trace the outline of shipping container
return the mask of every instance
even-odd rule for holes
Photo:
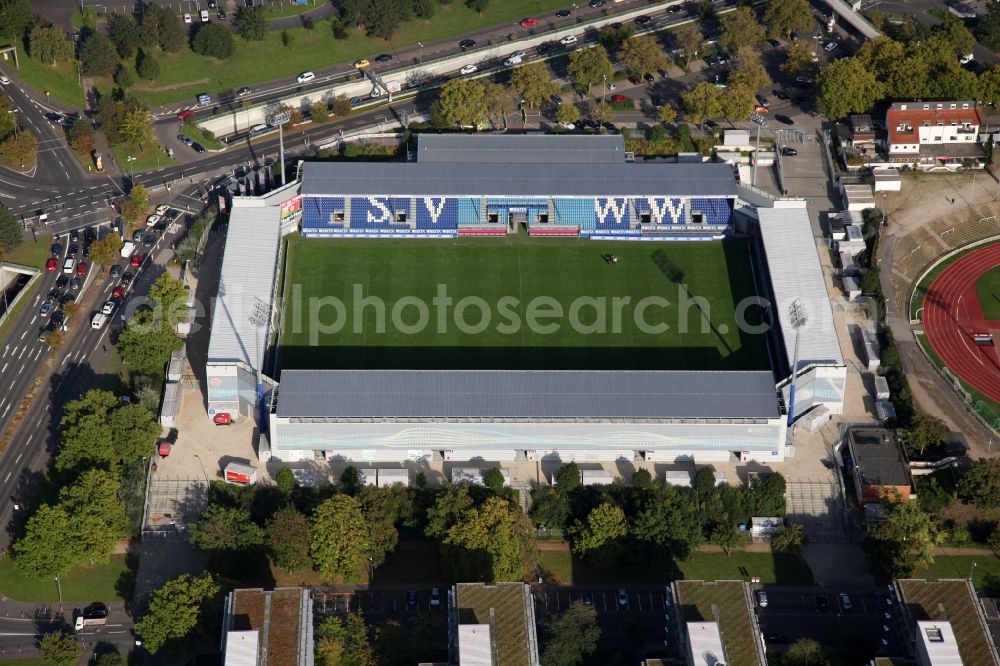
[[[257,469],[248,465],[237,463],[229,463],[224,470],[224,480],[228,483],[239,485],[251,485],[255,483],[257,479]]]

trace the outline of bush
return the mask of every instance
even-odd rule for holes
[[[152,80],[158,78],[160,74],[160,66],[157,60],[148,52],[144,50],[140,50],[137,59],[137,63],[136,67],[138,75],[145,80]]]
[[[192,43],[192,49],[197,53],[219,59],[228,59],[235,53],[235,40],[227,28],[217,23],[208,23],[200,28],[194,37]]]
[[[315,26],[315,23],[311,16],[306,15],[302,19],[302,27],[308,30],[313,30]]]
[[[130,68],[124,64],[119,64],[114,75],[114,80],[117,85],[123,89],[130,87],[134,84],[135,78]]]

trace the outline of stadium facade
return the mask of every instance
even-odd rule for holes
[[[421,136],[417,161],[400,163],[305,163],[300,182],[265,197],[233,199],[206,372],[208,414],[258,415],[269,437],[261,459],[383,461],[560,459],[584,461],[631,460],[708,462],[733,458],[780,463],[786,454],[785,404],[794,333],[785,313],[786,300],[803,299],[812,318],[803,335],[796,408],[798,415],[820,405],[834,413],[842,411],[846,370],[804,202],[763,201],[739,185],[729,164],[629,163],[619,136],[459,136]],[[757,281],[770,302],[772,371],[363,370],[280,370],[280,349],[270,356],[276,381],[255,378],[275,337],[283,233],[297,231],[307,238],[337,237],[446,238],[467,235],[570,235],[597,239],[686,241],[724,238],[735,233],[751,234],[758,256]]]

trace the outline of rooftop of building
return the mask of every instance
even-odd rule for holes
[[[951,125],[953,123],[960,125],[967,123],[977,127],[983,124],[982,110],[975,101],[959,100],[937,101],[919,101],[897,102],[892,104],[886,115],[886,126],[889,144],[908,143],[917,143],[918,128],[926,124],[935,126],[939,124]]]
[[[742,581],[675,581],[675,587],[677,600],[685,622],[706,623],[717,622],[723,639],[726,661],[729,666],[763,666],[763,652],[751,615],[747,590]]]
[[[962,661],[965,666],[998,666],[1000,661],[980,609],[978,600],[970,582],[965,580],[945,580],[933,581],[913,579],[895,581],[909,614],[915,622],[947,622],[951,625]]]
[[[227,601],[223,632],[237,632],[232,638],[237,651],[249,644],[249,632],[256,632],[258,648],[257,660],[252,662],[234,662],[233,666],[241,666],[245,663],[255,666],[302,666],[312,663],[313,642],[312,619],[312,603],[309,589],[294,587],[269,590],[259,589],[237,589],[232,591]],[[227,639],[227,665],[230,664]]]
[[[558,170],[543,162],[519,163],[478,161],[461,163],[424,161],[368,163],[346,162],[308,162],[303,165],[301,191],[304,196],[413,196],[606,197],[649,196],[735,197],[737,192],[734,173],[731,165],[708,163],[695,165],[666,163],[604,163],[598,168],[586,163],[560,163]]]
[[[277,410],[279,418],[495,418],[556,419],[775,418],[779,413],[771,371],[638,371],[514,370],[287,370],[282,371]]]
[[[917,639],[933,666],[962,666],[962,660],[958,648],[956,639],[950,623],[946,621],[917,621]]]
[[[494,584],[472,583],[458,583],[455,587],[455,612],[458,625],[489,625],[492,639],[496,647],[497,666],[538,666],[539,662],[533,601],[530,590],[524,583],[500,583]]]
[[[722,640],[719,624],[714,622],[686,622],[686,629],[692,666],[715,666],[720,663],[727,663],[726,655]]]
[[[624,136],[614,134],[598,135],[564,134],[560,135],[421,134],[417,139],[417,162],[426,163],[551,164],[625,164]]]
[[[863,485],[872,486],[912,486],[912,481],[908,461],[893,431],[888,429],[875,427],[853,427],[848,430],[848,443],[852,458],[860,476]]]

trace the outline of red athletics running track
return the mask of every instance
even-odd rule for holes
[[[949,266],[937,276],[930,286],[924,300],[923,311],[924,330],[933,348],[950,370],[961,379],[995,401],[1000,402],[1000,358],[994,345],[1000,344],[1000,336],[990,345],[976,345],[973,335],[1000,330],[1000,321],[985,321],[975,285],[982,274],[1000,264],[1000,243],[966,254]]]

